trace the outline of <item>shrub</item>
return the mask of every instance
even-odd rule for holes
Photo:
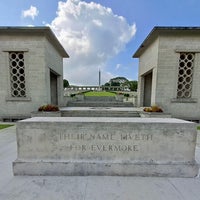
[[[44,105],[38,108],[38,111],[42,111],[51,112],[59,111],[59,110],[58,106],[49,104],[45,105]]]
[[[151,107],[145,107],[143,110],[143,111],[148,112],[152,112],[152,111]]]
[[[159,106],[155,105],[153,106],[144,108],[144,111],[147,112],[163,112],[163,111]]]
[[[124,95],[124,93],[120,92],[118,92],[117,95]]]
[[[70,94],[70,97],[75,97],[77,95],[75,94]]]
[[[124,97],[129,97],[130,95],[126,93],[125,92]]]

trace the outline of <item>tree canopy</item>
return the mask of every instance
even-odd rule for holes
[[[64,79],[63,82],[63,87],[65,88],[69,87],[69,83],[68,80]]]
[[[128,88],[130,91],[137,91],[137,89],[138,81],[134,80],[133,81],[129,81],[127,78],[123,77],[118,77],[110,79],[110,81],[106,83],[105,82],[105,86],[119,86]]]

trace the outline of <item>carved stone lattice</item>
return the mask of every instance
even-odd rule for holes
[[[177,98],[191,98],[192,94],[192,82],[193,76],[194,58],[194,53],[180,53],[179,64],[178,80],[177,93]]]
[[[11,90],[11,96],[14,97],[26,97],[25,77],[25,73],[24,58],[24,53],[22,52],[10,52],[9,55],[9,60],[10,72]]]

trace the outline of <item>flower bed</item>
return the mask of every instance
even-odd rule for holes
[[[171,118],[171,114],[167,113],[164,113],[162,109],[158,106],[154,105],[156,106],[147,107],[142,110],[144,111],[140,113],[140,117],[145,118]]]
[[[48,104],[46,105],[40,106],[38,109],[38,111],[52,112],[54,112],[59,111],[59,107],[55,105]]]
[[[142,111],[147,112],[163,112],[163,110],[158,106],[153,106],[149,107],[144,108],[144,110]]]
[[[49,104],[41,106],[37,109],[39,110],[35,112],[31,112],[31,117],[61,117],[61,113],[58,106]]]

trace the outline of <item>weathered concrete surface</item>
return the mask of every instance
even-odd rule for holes
[[[110,106],[106,104],[106,107],[91,107],[93,106],[87,107],[66,107],[60,108],[62,115],[62,117],[140,117],[139,112],[143,109],[138,108],[128,107],[108,107]]]
[[[100,200],[104,199],[109,200],[120,200],[124,199],[129,200],[171,200],[199,200],[200,194],[200,178],[180,178],[134,177],[119,177],[114,176],[110,177],[104,176],[71,176],[57,177],[47,176],[43,177],[37,176],[13,176],[12,171],[12,162],[17,156],[16,150],[15,127],[0,130],[0,169],[1,173],[0,182],[0,199],[3,200],[47,200],[53,200],[57,199],[62,200]],[[196,159],[200,164],[200,148],[196,147]]]
[[[0,37],[0,83],[1,87],[0,104],[0,118],[5,119],[23,119],[30,116],[30,113],[37,110],[39,106],[49,103],[56,103],[52,100],[57,97],[57,103],[59,106],[63,105],[63,57],[68,57],[66,52],[50,29],[47,27],[0,27],[1,36]],[[12,96],[11,83],[9,83],[11,79],[11,70],[9,70],[9,52],[24,52],[25,80],[25,85],[26,97],[19,98]],[[53,71],[57,76],[57,84],[50,78]],[[15,75],[18,81],[20,80],[21,73],[17,72]],[[56,90],[51,89],[55,84],[57,89],[56,95],[52,92]],[[20,85],[17,81],[18,87],[20,87]],[[53,97],[51,98],[51,93]]]
[[[200,95],[199,90],[200,78],[200,65],[196,64],[196,63],[200,62],[200,57],[197,56],[200,51],[200,42],[199,38],[200,32],[200,28],[184,27],[155,27],[146,38],[144,43],[140,45],[139,49],[135,52],[134,57],[139,58],[138,81],[138,106],[144,106],[159,105],[166,113],[171,113],[172,117],[184,119],[196,120],[200,120],[200,114],[199,110],[200,104]],[[184,85],[182,85],[184,89],[190,85],[192,93],[190,98],[185,97],[181,98],[177,98],[178,76],[179,61],[180,53],[185,53],[184,52],[193,53],[195,54],[194,69],[191,82],[183,81]]]
[[[187,122],[182,120],[166,118],[167,119],[159,118],[86,118],[41,118],[37,117],[21,121],[17,124],[17,132],[18,154],[17,159],[13,164],[15,175],[95,175],[150,176],[189,177],[193,177],[197,175],[198,171],[198,167],[195,161],[196,127],[195,123]]]

